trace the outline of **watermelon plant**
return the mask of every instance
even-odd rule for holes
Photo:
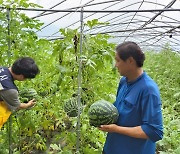
[[[15,9],[17,7],[22,7],[26,8],[30,7],[34,8],[35,7],[41,7],[36,4],[32,3],[29,3],[28,0],[15,1],[9,0],[5,0],[0,3],[1,7],[3,7],[7,8],[7,11],[6,9],[2,9],[0,13],[0,18],[1,22],[0,27],[0,45],[1,43],[0,50],[0,54],[4,57],[0,59],[0,63],[3,64],[9,65],[9,63],[11,63],[20,56],[24,56],[28,55],[36,59],[35,57],[37,56],[36,51],[36,43],[38,42],[38,38],[36,32],[35,34],[34,30],[39,30],[42,25],[41,21],[31,19],[24,13]],[[11,8],[9,7],[14,8],[9,11],[9,16],[8,14],[8,8]],[[7,34],[10,32],[10,35]],[[9,47],[10,45],[10,49],[9,51]]]

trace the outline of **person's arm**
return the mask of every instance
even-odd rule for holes
[[[31,100],[27,103],[20,103],[20,105],[18,109],[24,109],[34,106],[36,103],[34,99],[32,100]]]
[[[144,98],[142,108],[141,110],[142,114],[142,124],[141,126],[129,127],[124,127],[113,124],[109,125],[102,125],[99,129],[103,131],[110,132],[118,133],[121,134],[136,138],[148,139],[148,138],[154,142],[158,141],[158,140],[162,139],[163,135],[162,116],[161,110],[161,106],[160,102],[156,96],[154,95],[149,95],[149,96]]]
[[[8,107],[11,111],[14,111],[18,109],[25,109],[33,106],[34,104],[35,106],[35,102],[36,101],[32,100],[27,103],[20,103],[18,96],[18,91],[15,89],[11,89],[7,90],[3,90],[0,92],[1,94],[2,99],[5,101]]]
[[[153,142],[155,142],[162,139],[163,137],[163,122],[162,118],[161,103],[160,98],[153,94],[147,95],[149,96],[144,97],[142,104],[144,105],[140,106],[143,108],[141,109],[142,115],[142,123],[141,127],[142,129]]]
[[[111,132],[118,133],[124,135],[125,135],[136,138],[148,139],[148,137],[142,129],[141,126],[131,127],[125,127],[119,126],[115,124],[112,124],[108,125],[102,125],[98,128],[101,130],[107,132]]]

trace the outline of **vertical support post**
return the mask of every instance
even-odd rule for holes
[[[7,35],[8,41],[8,48],[7,52],[8,60],[9,61],[10,56],[11,58],[11,45],[10,32],[10,10],[8,7],[7,12],[7,19],[8,23],[7,28],[8,32],[7,30],[8,34],[8,37]]]
[[[11,52],[11,46],[10,31],[10,10],[8,7],[7,12],[7,16],[8,26],[7,24],[8,35],[7,33],[8,37],[7,35],[8,41],[8,51],[7,49],[8,62],[10,62]],[[12,142],[12,118],[10,115],[9,119],[8,132],[9,136],[8,134],[9,142],[9,154],[10,154],[14,153],[12,151],[12,146],[11,148]]]
[[[81,8],[80,19],[81,24],[80,29],[80,47],[79,62],[78,78],[78,112],[77,127],[77,136],[76,149],[76,153],[79,153],[80,137],[80,121],[81,123],[80,119],[81,105],[82,105],[81,103],[81,99],[82,83],[82,55],[83,39],[83,8]]]
[[[12,146],[12,117],[10,115],[9,120],[8,130],[9,132],[9,154],[13,154],[12,148],[11,144]]]

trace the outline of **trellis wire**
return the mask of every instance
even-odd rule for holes
[[[67,28],[79,22],[79,20],[65,27],[66,28]],[[104,10],[110,7],[119,3],[119,2],[116,3],[102,9],[103,10]],[[82,17],[85,19],[94,15],[95,14],[97,13],[94,13],[85,17]],[[58,31],[54,33],[50,36],[52,36],[56,34],[60,32]],[[86,4],[84,7],[87,6]]]
[[[55,20],[48,24],[42,27],[40,30],[36,31],[36,33],[49,26],[59,20],[63,18],[72,13],[73,12],[69,12],[64,15]],[[77,11],[76,10],[79,8],[70,8],[73,9],[77,9],[75,10],[74,11],[73,13]],[[83,7],[87,5],[89,2],[85,4],[84,3]],[[90,2],[94,1],[95,0],[91,0]],[[45,10],[44,12],[46,12]],[[54,13],[56,13],[55,11]],[[59,32],[59,31],[58,30],[58,32]]]
[[[140,28],[144,28],[145,26],[149,24],[157,18],[155,17],[157,17],[163,13],[163,11],[161,11],[159,12],[153,16],[150,20],[146,21],[143,25],[140,26]],[[166,5],[164,9],[167,9],[171,7],[176,1],[177,0],[172,0],[167,6]],[[126,40],[129,36],[135,32],[135,31],[128,34],[130,35],[123,40],[126,41]]]
[[[41,14],[34,17],[32,17],[32,19],[37,18],[43,16],[49,15],[57,12],[50,12],[50,13],[46,13],[47,11],[44,11],[45,12],[44,14]],[[80,8],[86,6],[86,4],[90,3],[95,0],[92,0],[88,2],[87,3],[80,7],[72,7],[72,8],[68,8],[68,9],[76,9],[74,10],[75,13],[75,10],[79,9]],[[45,13],[46,13],[46,14]]]
[[[90,35],[105,34],[115,33],[128,32],[129,30],[129,32],[137,30],[135,31],[139,31],[149,29],[164,28],[172,28],[173,30],[177,28],[179,28],[179,25],[178,27],[166,26],[153,26],[153,27],[139,28],[133,29],[123,30],[109,31],[100,32],[94,33],[90,33]],[[60,37],[56,36],[58,37],[52,39],[48,39],[51,41],[59,39],[63,39],[65,37]],[[167,33],[169,33],[169,31],[165,32],[163,34]],[[160,34],[161,35],[162,35],[162,33]],[[158,34],[157,36],[159,36]]]
[[[65,2],[66,1],[68,0],[64,0],[55,5],[49,8],[51,9]],[[45,13],[47,12],[45,11],[43,12],[38,15],[34,17],[31,18],[34,19],[41,16]]]
[[[131,22],[132,22],[135,17],[137,13],[136,11],[135,13],[128,24],[125,29],[127,29],[129,27],[130,23]],[[144,0],[143,0],[138,8],[138,11],[140,9],[144,2]]]
[[[157,36],[161,36],[166,33],[170,33],[174,30],[178,28],[180,28],[180,25],[179,25],[175,27],[174,27],[171,29],[165,32],[163,32],[156,36],[157,38]],[[151,39],[154,39],[156,37],[151,37],[153,38],[150,38],[140,42],[141,43],[145,42]]]
[[[141,28],[145,27],[146,25],[150,23],[155,19],[156,19],[157,16],[161,15],[163,11],[161,11],[156,14],[148,21],[141,26]],[[171,7],[176,1],[177,0],[172,0],[167,6],[166,5],[164,9],[167,9]]]
[[[140,2],[135,2],[137,3],[130,4],[117,10],[115,11],[117,11],[127,8],[129,6],[131,6],[135,4],[138,4]],[[105,11],[105,9],[109,8],[123,1],[123,0],[119,1],[118,2],[108,6],[108,7],[103,8],[102,10]],[[64,28],[67,28],[79,22],[80,21],[77,21],[73,23],[66,27]],[[94,13],[83,18],[87,18],[99,12],[94,12]],[[100,19],[111,14],[111,13],[106,12],[109,13],[97,19]],[[46,38],[48,38],[60,32],[58,31],[54,33],[50,36],[48,37]],[[148,3],[152,3],[154,2],[150,2]],[[122,13],[126,13],[128,12],[124,12]],[[88,6],[90,5],[85,5]],[[159,3],[159,5],[160,5],[160,4]],[[109,19],[109,21],[110,21],[110,20]]]
[[[115,5],[120,3],[121,2],[125,0],[121,0],[117,2],[115,1],[113,1],[117,3],[115,3],[110,5],[102,9],[102,10],[106,10],[106,9],[111,7]],[[126,6],[119,9],[117,10],[121,10],[133,5],[140,3],[141,2],[135,2],[137,3],[130,4]],[[99,4],[100,3],[87,4],[87,3],[81,7],[85,7]],[[77,21],[73,23],[66,27],[64,28],[67,28],[79,22],[80,21]],[[85,17],[84,18],[84,19],[89,17],[97,13],[97,12],[94,13]],[[97,19],[100,19],[111,14],[111,13],[108,14],[103,16]],[[67,8],[69,9],[82,8],[80,7],[74,7],[72,8]],[[56,34],[60,32],[58,31],[54,33],[50,36],[52,36]],[[153,2],[149,2],[147,3],[152,3],[153,5]],[[52,13],[47,13],[47,15],[50,14]],[[55,13],[57,12],[52,12]],[[159,3],[158,5],[160,5]]]

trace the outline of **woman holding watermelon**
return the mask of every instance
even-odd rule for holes
[[[22,57],[24,58],[17,59],[10,68],[6,67],[0,67],[0,129],[3,125],[8,119],[12,112],[16,111],[18,109],[25,109],[31,107],[35,104],[35,100],[31,100],[27,103],[20,103],[18,96],[18,89],[15,84],[14,81],[14,80],[23,81],[26,79],[30,79],[35,78],[35,77],[39,72],[39,70],[36,64],[32,58],[28,57]]]
[[[133,42],[124,42],[116,47],[116,54],[115,58],[116,62],[116,66],[121,76],[123,76],[120,81],[117,93],[116,101],[114,103],[119,112],[119,116],[117,124],[101,125],[99,129],[108,133],[104,147],[103,153],[106,154],[155,154],[155,145],[156,141],[161,140],[163,136],[163,129],[162,116],[160,95],[158,87],[154,81],[147,74],[142,68],[145,59],[145,55],[137,44]]]

